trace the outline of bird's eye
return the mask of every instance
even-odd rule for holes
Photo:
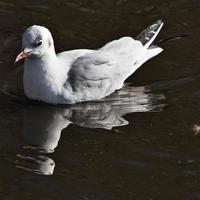
[[[38,47],[42,44],[42,40],[39,41],[33,44],[34,47]]]

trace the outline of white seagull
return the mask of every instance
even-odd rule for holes
[[[25,95],[32,99],[54,104],[72,104],[85,101],[97,100],[109,95],[123,86],[125,80],[139,68],[142,64],[162,51],[162,48],[159,47],[152,44],[163,25],[163,21],[159,20],[146,29],[134,39],[130,37],[123,37],[117,40],[110,42],[101,48],[97,50],[82,49],[67,51],[57,54],[55,53],[54,42],[50,31],[45,27],[34,25],[28,28],[24,33],[22,39],[22,47],[23,51],[17,56],[15,62],[25,59],[23,80]]]

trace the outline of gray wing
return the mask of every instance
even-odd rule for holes
[[[70,70],[68,74],[68,82],[71,86],[74,91],[82,89],[87,88],[87,93],[91,92],[93,87],[94,89],[98,88],[98,91],[104,96],[109,94],[117,89],[121,88],[125,79],[133,73],[136,69],[132,64],[137,60],[139,52],[141,53],[143,46],[140,41],[137,41],[130,37],[124,37],[110,42],[100,49],[93,52],[85,55],[78,58],[74,61]]]
[[[136,61],[139,53],[142,53],[143,46],[140,41],[137,41],[130,37],[124,37],[117,40],[112,41],[105,45],[105,46],[98,50],[80,57],[73,62],[72,67],[69,74],[72,79],[77,78],[75,79],[89,80],[98,81],[103,79],[116,78],[116,76],[123,77],[127,73],[131,73],[132,71],[134,61]]]
[[[104,54],[100,54],[102,53],[98,51],[94,53],[90,53],[75,60],[68,74],[68,80],[65,84],[65,88],[69,88],[69,86],[73,94],[73,96],[76,100],[74,101],[96,100],[104,97],[115,91],[117,82],[113,79],[116,65],[114,61],[106,55]]]
[[[114,71],[116,66],[114,61],[108,57],[104,54],[102,56],[101,52],[97,51],[97,53],[90,53],[75,60],[68,74],[68,80],[65,84],[65,88],[72,88],[70,89],[73,93],[73,95],[76,100],[74,101],[81,101],[99,99],[104,97],[115,91],[116,87],[116,82],[113,78]]]
[[[144,54],[146,50],[140,41],[135,40],[130,37],[125,37],[115,40],[105,45],[105,46],[98,50],[75,59],[71,66],[72,66],[68,74],[68,78],[65,87],[72,92],[74,97],[81,101],[88,100],[99,99],[108,95],[115,91],[123,86],[123,83],[127,77],[131,75],[140,65],[134,65],[135,62]]]
[[[115,62],[110,58],[104,54],[102,54],[97,51],[98,52],[93,53],[77,58],[73,64],[69,74],[71,76],[68,78],[74,79],[85,80],[85,81],[89,80],[94,81],[98,81],[104,79],[110,79],[115,66]]]

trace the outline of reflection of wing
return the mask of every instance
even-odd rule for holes
[[[25,144],[23,144],[21,150],[17,156],[17,162],[16,164],[18,168],[35,173],[46,175],[52,174],[55,166],[55,164],[53,160],[45,156],[39,155],[43,153],[52,153],[57,146],[61,135],[61,131],[71,123],[75,124],[82,127],[95,128],[102,128],[110,130],[114,127],[127,125],[129,122],[122,117],[128,113],[139,112],[160,111],[163,106],[160,101],[163,99],[163,95],[153,95],[143,87],[124,87],[124,88],[111,95],[108,97],[95,102],[89,102],[71,105],[63,107],[46,106],[38,104],[25,107],[24,116],[24,138]]]
[[[54,149],[57,146],[61,131],[71,123],[84,127],[95,128],[100,128],[111,129],[114,127],[126,125],[129,123],[121,117],[129,113],[142,112],[159,111],[163,109],[163,105],[161,100],[165,97],[162,95],[156,95],[152,94],[144,87],[132,87],[126,86],[109,96],[103,99],[99,100],[95,102],[88,102],[65,106],[66,107],[57,107],[47,106],[41,109],[40,106],[37,108],[38,105],[28,108],[25,112],[24,124],[26,135],[26,140],[37,146],[37,144],[42,147],[49,151]],[[39,134],[36,138],[34,134]]]
[[[73,105],[68,108],[71,110],[72,115],[70,119],[71,122],[80,126],[92,128],[100,128],[111,129],[114,127],[127,125],[129,122],[122,118],[125,114],[139,112],[143,112],[158,111],[162,110],[163,106],[164,106],[161,101],[165,97],[162,95],[154,95],[149,92],[143,87],[125,87],[113,94],[105,98],[95,102],[89,102],[78,104]]]
[[[121,112],[117,109],[113,109],[113,108],[109,103],[103,102],[97,102],[95,103],[88,103],[80,104],[79,106],[71,107],[70,110],[71,108],[73,114],[70,120],[75,124],[79,126],[91,128],[100,128],[109,129],[109,131],[113,127],[123,126],[128,124],[128,121],[127,121],[121,117]]]

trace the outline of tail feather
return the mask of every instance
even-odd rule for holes
[[[158,34],[161,29],[163,25],[163,24],[162,20],[159,20],[157,21],[153,24],[147,28],[134,39],[141,41],[140,42],[145,46],[143,47],[148,48],[152,43]]]

